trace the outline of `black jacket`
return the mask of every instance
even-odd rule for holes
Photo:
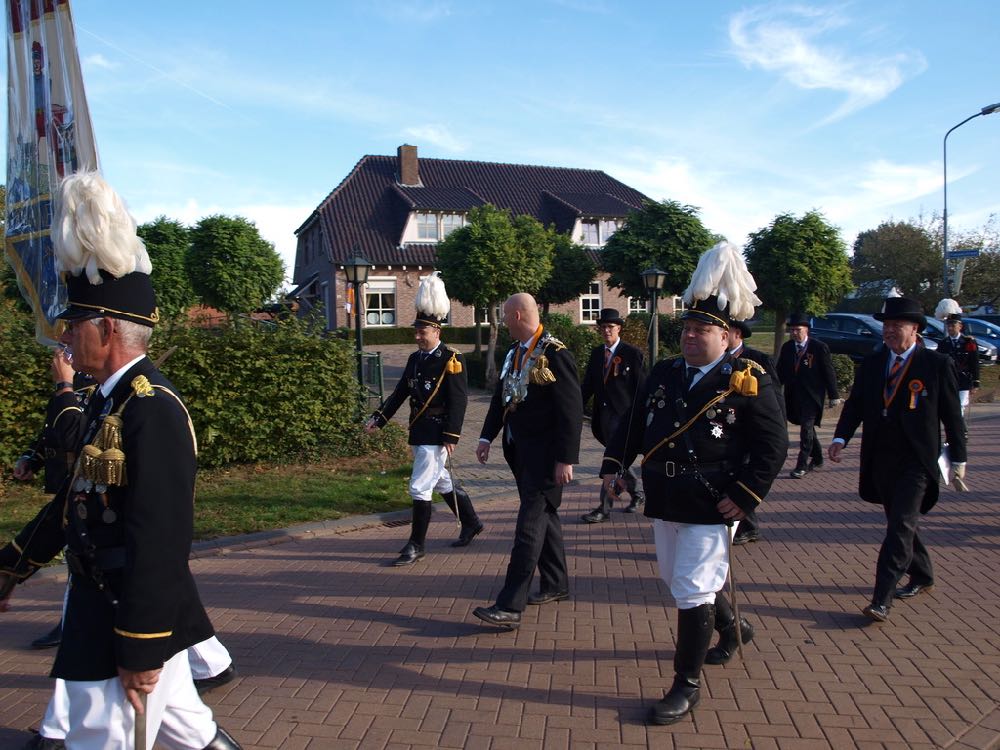
[[[977,342],[972,336],[959,336],[959,344],[956,348],[949,336],[939,342],[937,352],[948,356],[953,360],[956,370],[959,390],[971,390],[980,386],[979,379],[979,367],[980,367]]]
[[[623,341],[619,341],[609,367],[605,369],[604,364],[606,347],[602,344],[592,350],[581,386],[584,407],[593,396],[594,402],[591,421],[591,427],[594,437],[604,446],[614,433],[619,422],[631,408],[634,401],[640,397],[645,377],[643,369],[644,357],[639,349]]]
[[[829,347],[824,343],[809,335],[804,355],[797,362],[795,343],[789,340],[782,345],[776,366],[777,373],[783,388],[787,419],[794,424],[801,424],[802,415],[815,415],[815,425],[821,425],[825,397],[832,399],[839,398],[838,390]]]
[[[929,482],[920,511],[926,513],[937,502],[939,469],[937,463],[941,448],[940,431],[943,425],[948,442],[951,461],[966,462],[966,442],[958,398],[958,390],[954,368],[949,358],[918,346],[912,354],[896,395],[887,409],[883,403],[889,353],[888,348],[868,356],[862,363],[835,430],[834,437],[849,441],[859,426],[863,425],[859,493],[862,499],[874,503],[881,503],[874,481],[877,453],[888,452],[892,455],[910,457],[924,468],[933,481]]]
[[[455,444],[459,441],[467,404],[467,373],[462,355],[441,343],[431,354],[424,356],[419,350],[410,355],[401,377],[394,390],[382,407],[372,415],[377,427],[384,426],[408,397],[410,402],[409,445],[432,445]]]
[[[688,394],[684,394],[685,367],[683,358],[659,361],[646,380],[644,397],[605,451],[601,475],[612,474],[630,466],[638,454],[643,454],[642,473],[647,516],[680,523],[716,524],[725,522],[716,507],[719,499],[725,495],[746,512],[754,510],[767,494],[787,455],[787,428],[778,403],[776,390],[768,374],[745,359],[734,359],[727,353],[717,366],[698,381]],[[749,370],[757,382],[757,395],[741,395],[731,389],[732,374]],[[710,491],[691,469],[696,465],[701,476],[713,486]]]
[[[116,677],[118,667],[139,671],[158,668],[174,655],[211,636],[214,632],[202,605],[188,565],[192,539],[196,447],[191,422],[174,388],[146,357],[124,373],[107,402],[97,393],[90,399],[82,445],[90,444],[110,412],[121,416],[121,449],[125,457],[126,484],[106,487],[70,477],[52,501],[0,553],[0,569],[26,577],[66,546],[68,557],[83,560],[87,571],[73,570],[64,618],[63,635],[51,676],[72,680],[101,680]]]
[[[82,436],[84,404],[96,387],[91,380],[89,385],[53,395],[48,404],[45,423],[42,430],[22,456],[27,462],[30,469],[36,474],[44,468],[45,473],[44,488],[49,494],[58,491],[75,459],[75,449]]]

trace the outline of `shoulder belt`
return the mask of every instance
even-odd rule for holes
[[[444,379],[447,374],[457,367],[456,374],[461,372],[461,366],[457,359],[457,354],[453,351],[451,357],[445,364],[440,375],[439,375],[434,388],[417,413],[408,423],[411,428],[423,414],[429,406],[437,394]]]
[[[700,417],[711,407],[733,392],[733,387],[731,386],[726,390],[709,401],[692,417],[684,424],[667,437],[662,440],[646,453],[640,465],[644,465],[656,451],[675,438],[686,432],[695,422]]]

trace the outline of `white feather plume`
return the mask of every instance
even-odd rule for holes
[[[415,308],[418,315],[422,314],[441,319],[445,318],[450,310],[450,301],[443,281],[436,271],[420,282],[415,299]]]
[[[719,307],[735,320],[747,320],[753,316],[755,307],[762,303],[755,293],[757,285],[747,267],[742,252],[735,244],[722,240],[700,257],[697,267],[683,296],[685,304],[690,306],[697,300],[704,300],[714,295],[718,297]]]
[[[946,298],[939,302],[935,310],[934,317],[940,320],[945,320],[948,315],[955,314],[962,315],[962,310],[959,304],[954,299]]]
[[[56,196],[52,230],[52,237],[57,271],[64,270],[75,276],[85,271],[90,284],[101,284],[102,280],[99,272],[103,270],[117,278],[135,271],[148,275],[153,269],[143,241],[136,233],[136,223],[121,199],[96,171],[73,173],[61,182]]]

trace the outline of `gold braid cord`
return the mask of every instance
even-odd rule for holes
[[[124,486],[126,482],[125,461],[121,440],[123,422],[121,416],[121,408],[117,413],[108,415],[103,421],[98,433],[90,444],[83,446],[79,476],[96,484],[103,484],[113,486]]]

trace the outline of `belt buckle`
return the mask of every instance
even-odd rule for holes
[[[665,462],[665,475],[669,478],[673,478],[676,474],[676,466],[674,461],[669,460]]]

